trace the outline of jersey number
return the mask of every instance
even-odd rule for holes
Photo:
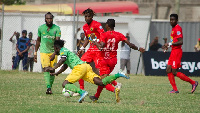
[[[115,40],[116,42],[115,38],[111,38],[113,39],[108,39],[107,44],[107,49],[110,50],[114,50],[115,46]]]

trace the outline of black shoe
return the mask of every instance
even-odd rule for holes
[[[96,103],[98,99],[97,97],[93,96],[89,96],[89,98],[94,102],[92,103]]]
[[[49,95],[53,94],[51,90],[51,88],[47,88],[46,94],[51,94]]]

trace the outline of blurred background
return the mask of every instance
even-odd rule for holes
[[[76,39],[80,39],[80,34],[83,32],[82,27],[85,23],[82,13],[85,9],[90,8],[96,12],[96,16],[94,16],[94,20],[101,22],[103,27],[104,27],[107,19],[112,18],[116,19],[116,25],[115,30],[120,32],[124,34],[129,33],[130,38],[130,42],[131,42],[140,47],[144,47],[148,52],[149,48],[149,44],[153,41],[155,37],[158,37],[158,43],[163,45],[166,38],[169,43],[170,37],[171,27],[169,23],[169,15],[172,13],[177,13],[179,16],[179,23],[183,30],[183,35],[184,39],[183,50],[185,52],[195,52],[194,47],[200,37],[200,0],[0,0],[0,36],[1,42],[0,59],[1,69],[6,70],[12,70],[12,44],[9,40],[15,31],[19,32],[21,34],[22,30],[26,30],[33,33],[33,39],[36,40],[37,38],[37,30],[40,25],[45,24],[44,16],[47,12],[51,12],[55,16],[54,20],[54,24],[60,25],[61,31],[61,39],[66,40],[65,48],[66,47],[75,52],[76,52]],[[131,50],[131,74],[136,74],[140,73],[144,74],[144,66],[143,61],[141,57],[142,55],[137,51]],[[35,62],[33,70],[35,72],[41,72],[41,66],[39,56],[38,57],[38,63]],[[112,73],[116,73],[120,67],[120,56],[121,42],[119,45],[118,62],[115,69]],[[66,73],[70,72],[69,68]],[[76,30],[80,27],[80,31]],[[162,52],[162,49],[157,50]],[[18,68],[21,70],[21,67]]]

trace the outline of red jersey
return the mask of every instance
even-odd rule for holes
[[[88,25],[87,23],[83,26],[83,30],[85,34],[86,38],[89,38],[89,40],[92,40],[90,36],[92,32],[93,33],[95,34],[95,38],[98,39],[100,39],[100,34],[104,32],[104,30],[102,26],[100,25],[102,24],[94,20]],[[97,47],[95,46],[90,42],[90,47]]]
[[[172,29],[170,37],[171,35],[171,42],[174,43],[178,41],[178,38],[183,38],[182,29],[178,24],[173,28]],[[181,48],[182,46],[183,45],[175,46],[171,45],[173,46],[171,46],[173,51],[173,49],[183,49]]]
[[[101,41],[105,43],[105,46],[101,53],[101,56],[105,58],[103,59],[109,59],[117,56],[118,43],[121,41],[127,40],[127,38],[122,34],[118,32],[114,31],[108,31],[106,32],[101,34],[100,41],[101,43]]]

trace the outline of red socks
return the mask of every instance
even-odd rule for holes
[[[173,90],[178,91],[177,87],[176,86],[174,75],[171,73],[166,74],[168,75],[168,80],[169,78],[170,83],[172,86]]]
[[[84,80],[82,79],[79,80],[80,88],[80,89],[84,90]]]
[[[110,83],[113,84],[115,86],[118,84],[116,83],[118,82],[114,81]]]
[[[100,94],[102,91],[104,87],[103,86],[98,86],[96,94],[94,96],[97,98],[99,98]],[[115,86],[114,88],[111,84],[107,84],[105,87],[108,91],[114,92],[115,90]]]
[[[180,78],[181,80],[189,82],[191,84],[195,84],[195,81],[194,81],[188,77],[184,74],[180,72],[179,73],[178,71],[176,76]]]
[[[100,94],[102,91],[104,87],[105,86],[98,86],[96,94],[94,96],[97,98],[99,98]]]

